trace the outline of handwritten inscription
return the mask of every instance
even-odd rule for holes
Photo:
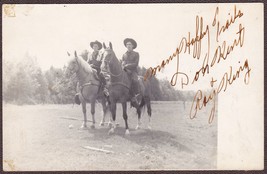
[[[247,84],[249,83],[251,67],[250,69],[249,64],[247,58],[246,60],[243,65],[244,66],[240,66],[234,73],[231,65],[230,67],[230,71],[225,73],[221,79],[217,88],[213,89],[208,95],[203,94],[202,90],[198,90],[194,98],[191,108],[190,114],[190,118],[193,119],[196,117],[197,112],[207,105],[209,102],[213,102],[212,107],[209,117],[209,123],[212,123],[215,113],[216,100],[215,100],[218,94],[223,91],[224,92],[227,90],[228,86],[232,85],[233,82],[239,78],[240,78],[242,72],[243,74],[244,72],[244,83]],[[213,87],[213,83],[217,81],[217,80],[212,79],[211,84]]]
[[[229,20],[228,18],[225,23],[225,25],[221,26],[220,27],[220,22],[221,21],[217,20],[217,17],[219,13],[219,7],[216,8],[216,10],[214,18],[212,25],[213,26],[215,26],[217,23],[217,30],[216,39],[217,43],[219,41],[219,37],[221,33],[226,31],[232,24],[234,24],[237,18],[241,18],[243,15],[243,13],[240,9],[237,13],[236,6],[234,6],[234,16],[231,16]]]
[[[197,15],[194,35],[189,32],[188,33],[187,37],[182,37],[174,53],[166,59],[161,62],[161,64],[155,67],[150,67],[147,71],[144,77],[145,80],[155,75],[173,61],[176,60],[176,71],[170,79],[170,83],[173,87],[180,83],[182,89],[189,85],[192,85],[208,74],[212,73],[213,69],[216,68],[216,64],[220,64],[221,62],[231,58],[230,54],[243,47],[245,39],[245,28],[242,23],[236,24],[245,14],[235,6],[234,7],[233,14],[228,14],[229,18],[223,22],[219,20],[220,11],[219,7],[217,7],[211,24],[204,24],[204,20],[203,17]],[[251,70],[248,59],[247,59],[237,68],[230,66],[228,70],[220,78],[212,76],[209,85],[211,92],[204,94],[203,90],[198,90],[195,95],[192,104],[190,112],[190,118],[192,119],[196,118],[198,111],[206,107],[208,103],[212,103],[212,107],[208,121],[211,124],[214,119],[216,108],[216,99],[219,93],[226,91],[229,86],[233,84],[233,82],[242,77],[244,78],[244,82],[247,86],[249,82]],[[187,54],[197,61],[202,61],[202,66],[195,72],[193,77],[189,77],[186,72],[181,72],[179,66],[181,54]],[[230,38],[230,41],[222,40],[223,39],[222,35],[227,33],[233,25],[238,25],[238,30],[234,34],[234,38]],[[215,41],[212,43],[211,29],[215,30]],[[211,50],[211,46],[214,42],[217,45],[214,50]],[[240,59],[242,58],[237,57],[238,63],[241,64]],[[177,80],[181,78],[181,82]]]

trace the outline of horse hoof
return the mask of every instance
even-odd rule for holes
[[[104,122],[102,122],[98,125],[100,126],[104,126]]]
[[[111,128],[108,133],[108,135],[114,134],[114,130],[115,129]]]
[[[90,127],[91,129],[95,129],[95,125],[91,125]]]
[[[112,123],[110,121],[108,124],[109,129],[110,128],[112,128]]]
[[[129,129],[126,129],[125,135],[130,135]]]
[[[141,128],[138,124],[135,129],[137,130]]]
[[[87,126],[85,125],[83,125],[79,128],[82,130],[86,130],[87,128]]]
[[[152,128],[149,124],[148,126],[148,129],[151,130],[152,130]]]

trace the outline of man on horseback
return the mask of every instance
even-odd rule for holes
[[[103,87],[103,91],[106,97],[107,96],[109,95],[106,86],[106,81],[101,71],[100,67],[102,62],[101,58],[102,57],[98,55],[100,54],[99,52],[102,48],[102,44],[98,41],[97,40],[94,42],[90,42],[90,46],[93,50],[92,54],[89,54],[89,52],[85,52],[84,50],[80,56],[82,56],[84,60],[86,60],[89,64],[95,71],[96,69],[96,73],[98,80],[99,78],[100,84],[100,91]],[[78,94],[76,94],[75,97],[75,102],[78,104],[80,104],[78,97]],[[85,55],[88,56],[87,59],[84,58]]]
[[[96,42],[91,42],[90,45],[93,50],[92,54],[88,54],[88,58],[87,61],[91,67],[95,69],[97,72],[98,75],[100,72],[101,60],[98,59],[99,51],[100,50],[102,49],[102,44],[98,41],[94,41]]]
[[[134,102],[138,103],[136,97],[140,94],[138,78],[137,69],[139,62],[139,53],[134,51],[133,51],[137,46],[137,45],[136,41],[130,38],[126,38],[124,41],[124,44],[127,49],[127,51],[124,55],[123,53],[122,62],[122,66],[124,71],[126,71],[132,81],[131,89],[130,91],[132,98],[132,102]]]
[[[101,71],[100,67],[102,62],[101,57],[99,54],[99,50],[103,49],[102,48],[102,44],[98,41],[96,40],[95,42],[91,42],[90,45],[93,50],[94,50],[93,53],[88,55],[88,61],[89,65],[97,71],[97,75],[100,81],[100,89],[103,88],[103,93],[104,91],[105,96],[109,96],[108,91],[106,86],[106,82],[105,78],[101,72]]]

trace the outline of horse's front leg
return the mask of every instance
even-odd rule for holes
[[[108,107],[107,107],[105,99],[102,99],[101,102],[102,107],[103,111],[101,122],[100,122],[99,126],[104,126],[105,120],[105,119],[107,112]]]
[[[95,101],[94,99],[91,103],[91,111],[92,119],[92,123],[91,128],[94,129],[95,127]]]
[[[115,122],[116,118],[116,102],[112,102],[110,106],[112,118],[112,126],[108,133],[109,134],[113,134],[115,130],[116,126]]]
[[[125,122],[125,126],[126,130],[125,135],[129,135],[130,134],[128,125],[128,121],[126,120],[128,120],[127,111],[127,104],[128,103],[124,102],[122,104],[123,113],[123,117]]]
[[[84,117],[84,120],[81,126],[81,129],[86,129],[87,127],[87,121],[86,108],[86,102],[82,101],[82,109]]]

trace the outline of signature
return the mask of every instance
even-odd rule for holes
[[[208,122],[210,123],[214,120],[216,105],[216,98],[221,91],[225,92],[229,86],[233,84],[233,82],[240,78],[242,72],[244,71],[244,82],[245,84],[249,84],[250,75],[251,69],[249,65],[247,58],[246,60],[243,65],[244,66],[240,66],[234,73],[232,66],[229,67],[230,71],[225,73],[224,74],[222,78],[220,80],[218,87],[214,89],[210,93],[206,95],[200,90],[197,91],[194,97],[190,112],[190,118],[192,119],[196,118],[197,112],[203,108],[204,107],[206,107],[209,102],[213,102],[212,104],[212,108],[210,113]],[[218,82],[212,78],[212,79],[210,83],[213,88],[215,82]]]
[[[195,22],[196,22],[194,35],[189,32],[188,33],[187,37],[183,37],[178,43],[178,45],[174,53],[155,67],[150,67],[144,75],[144,80],[153,76],[154,76],[169,64],[175,60],[176,60],[176,71],[170,79],[170,83],[173,87],[180,83],[182,89],[189,85],[193,85],[203,77],[211,73],[214,68],[223,61],[227,61],[231,57],[230,55],[238,49],[243,47],[245,39],[245,28],[241,21],[238,25],[238,30],[234,33],[235,38],[229,41],[223,40],[223,34],[230,31],[231,28],[244,16],[244,12],[238,10],[236,6],[234,6],[233,14],[228,13],[228,19],[224,22],[219,21],[219,15],[220,9],[217,7],[211,24],[204,24],[204,20],[203,17],[197,15]],[[192,119],[196,118],[197,112],[207,106],[207,104],[212,102],[212,107],[209,118],[209,123],[213,122],[216,109],[216,98],[221,91],[225,92],[230,85],[244,74],[244,83],[248,85],[250,77],[251,69],[249,66],[248,59],[246,59],[242,66],[239,66],[236,71],[231,65],[221,78],[219,78],[212,76],[209,85],[212,92],[205,94],[200,90],[197,91],[193,100],[190,112],[190,118]],[[193,77],[189,77],[186,72],[181,72],[179,66],[180,58],[182,54],[188,54],[197,61],[202,61],[201,67],[193,73]],[[215,41],[212,42],[211,29],[215,30]],[[211,50],[211,43],[215,43],[217,45],[214,50]],[[236,58],[240,64],[239,58]]]

